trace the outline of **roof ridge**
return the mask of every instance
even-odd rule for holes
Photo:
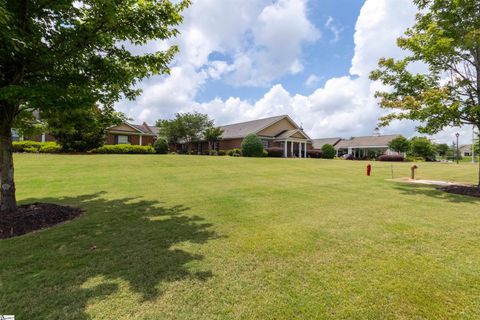
[[[279,116],[275,116],[258,119],[246,121],[234,123],[224,125],[220,125],[219,127],[223,127],[235,125],[250,123],[254,122],[267,120],[277,118],[287,117],[289,115],[277,115]]]

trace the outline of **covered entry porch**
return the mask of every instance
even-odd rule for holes
[[[311,144],[311,140],[301,129],[297,129],[293,130],[286,131],[282,133],[276,137],[275,142],[279,143],[283,149],[283,158],[307,158],[308,145]]]

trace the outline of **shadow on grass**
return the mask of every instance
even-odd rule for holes
[[[204,257],[175,247],[182,243],[201,244],[218,236],[211,230],[211,225],[206,223],[198,216],[187,215],[189,208],[182,206],[165,207],[154,201],[137,200],[132,198],[111,200],[104,199],[104,193],[68,198],[25,199],[22,203],[30,203],[38,201],[72,205],[84,208],[87,212],[79,218],[51,229],[0,242],[0,256],[3,260],[0,272],[0,314],[14,314],[23,319],[45,318],[52,319],[90,319],[84,310],[91,299],[97,300],[120,291],[119,285],[126,286],[130,296],[125,297],[125,302],[152,300],[161,295],[163,286],[170,282],[186,279],[204,281],[212,276],[211,271],[195,270],[190,264]]]
[[[450,193],[437,189],[439,187],[432,185],[428,185],[408,183],[398,183],[394,183],[394,188],[402,192],[402,194],[410,196],[417,195],[423,195],[435,198],[441,200],[445,200],[450,202],[459,203],[470,203],[474,204],[476,203],[480,203],[480,198],[473,197],[469,196],[459,195]]]

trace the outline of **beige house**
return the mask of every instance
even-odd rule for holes
[[[106,144],[110,145],[115,144],[121,144],[144,145],[153,145],[158,136],[158,127],[150,126],[144,122],[142,125],[139,125],[127,123],[123,123],[117,126],[112,127],[108,129],[106,137]]]
[[[214,150],[228,150],[236,148],[241,148],[241,144],[244,138],[249,134],[255,134],[260,137],[265,149],[274,148],[282,148],[284,157],[307,157],[307,150],[312,149],[312,141],[299,125],[298,125],[287,115],[282,115],[273,117],[244,122],[227,125],[219,127],[223,130],[223,135],[214,145]],[[191,143],[191,150],[198,154],[205,154],[208,150],[208,144],[205,140]],[[179,144],[180,150],[186,150],[188,146],[187,144]]]
[[[337,151],[337,155],[340,156],[347,154],[353,155],[356,158],[360,158],[367,157],[371,154],[380,155],[384,154],[389,155],[396,155],[399,153],[390,150],[389,145],[390,142],[400,135],[396,134],[394,135],[379,135],[369,136],[353,137],[349,139],[343,139],[334,146]]]

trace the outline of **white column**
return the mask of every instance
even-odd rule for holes
[[[299,144],[299,158],[302,158],[302,143],[301,142],[297,143]]]
[[[304,146],[304,158],[307,158],[307,144],[305,141]]]
[[[288,148],[287,150],[288,143],[287,139],[284,144],[284,157],[287,158],[288,154],[287,156]]]
[[[139,145],[142,146],[143,145],[142,142],[142,137],[144,136],[140,135],[139,141]]]
[[[294,143],[292,140],[291,145],[291,157],[293,157],[294,153]]]
[[[46,142],[46,134],[44,133],[42,133],[41,137],[41,141],[42,143]]]

